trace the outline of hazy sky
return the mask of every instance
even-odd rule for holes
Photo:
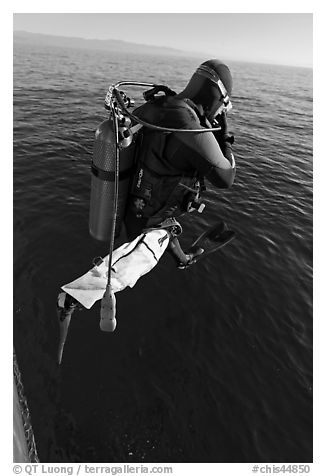
[[[312,66],[313,15],[308,13],[121,13],[48,13],[16,13],[14,17],[14,30],[22,30],[39,33],[97,39],[119,39],[139,43],[171,47],[215,57],[226,60],[240,60],[304,66]]]

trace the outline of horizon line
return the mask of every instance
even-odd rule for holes
[[[49,37],[60,38],[74,39],[86,41],[96,41],[100,42],[113,41],[121,42],[121,43],[154,48],[171,50],[179,53],[183,53],[187,56],[193,57],[202,56],[207,56],[207,54],[199,51],[194,52],[187,50],[171,47],[170,46],[156,45],[145,43],[141,43],[114,38],[87,38],[79,36],[60,35],[44,33],[35,32],[26,30],[17,29],[13,28],[13,33],[17,32],[26,33],[32,35],[37,35]],[[262,64],[269,65],[291,67],[300,68],[313,69],[313,61],[311,65],[280,63],[276,63],[272,61],[262,61],[246,59],[229,58],[228,61],[258,64]]]

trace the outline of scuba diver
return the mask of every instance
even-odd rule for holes
[[[203,63],[198,67],[183,91],[177,94],[170,90],[170,95],[156,95],[155,87],[152,92],[152,97],[147,96],[147,102],[135,110],[134,115],[147,122],[159,126],[180,129],[192,129],[220,127],[220,131],[202,133],[198,132],[185,134],[181,132],[166,133],[144,127],[141,133],[137,165],[131,188],[124,222],[129,240],[133,239],[145,228],[159,223],[168,217],[178,217],[201,207],[200,200],[200,192],[204,190],[204,177],[217,188],[228,188],[232,186],[236,171],[232,147],[234,137],[228,133],[227,110],[231,108],[230,97],[232,90],[232,76],[227,65],[214,58]],[[188,266],[196,261],[196,257],[205,251],[200,247],[192,253],[184,253],[176,236],[170,243],[170,248],[183,270],[185,258]]]
[[[234,238],[235,234],[221,221],[202,233],[185,253],[178,240],[183,228],[176,218],[195,210],[202,211],[203,207],[200,197],[206,179],[216,188],[228,188],[232,186],[236,170],[232,149],[233,137],[228,133],[227,113],[231,108],[232,77],[228,66],[215,58],[201,64],[194,73],[185,89],[178,94],[164,86],[156,85],[144,94],[146,103],[136,109],[132,117],[144,125],[135,140],[135,160],[133,149],[127,148],[135,165],[130,186],[125,171],[115,167],[116,182],[124,189],[127,202],[125,212],[121,215],[127,236],[127,242],[113,250],[114,238],[110,242],[110,253],[84,275],[61,287],[57,302],[57,314],[60,325],[60,340],[58,358],[60,364],[72,314],[77,308],[89,309],[97,300],[101,300],[101,315],[100,326],[103,331],[113,332],[116,326],[116,306],[115,293],[128,287],[133,287],[140,277],[147,273],[156,265],[166,249],[170,250],[177,261],[179,269],[185,269],[205,256],[224,246]],[[104,168],[117,162],[118,138],[118,127],[112,127],[114,114],[96,130],[92,171],[93,183],[90,210],[90,233],[95,239],[104,240],[107,236],[106,228],[113,232],[116,226],[116,219],[111,218],[111,197],[119,198],[112,185],[112,170]],[[116,104],[110,95],[109,110],[113,111]],[[94,160],[95,156],[100,159],[98,164]],[[129,164],[125,155],[124,164]],[[166,95],[159,95],[162,90]]]

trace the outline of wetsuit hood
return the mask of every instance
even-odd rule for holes
[[[231,73],[227,65],[217,59],[211,59],[201,64],[192,76],[186,88],[177,96],[181,98],[188,98],[198,105],[202,105],[205,111],[209,111],[208,116],[213,117],[215,105],[219,102],[221,102],[222,96],[220,81],[222,82],[222,89],[225,88],[225,92],[230,96],[232,91],[233,83]]]

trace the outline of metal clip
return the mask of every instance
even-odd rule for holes
[[[114,85],[111,85],[106,95],[104,103],[105,103],[105,107],[109,109],[111,108],[112,98],[114,89]]]

